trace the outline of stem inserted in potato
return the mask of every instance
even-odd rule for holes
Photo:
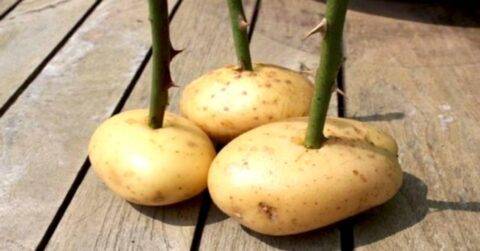
[[[236,53],[240,66],[242,70],[251,71],[253,70],[249,48],[249,41],[247,31],[248,25],[241,0],[227,0],[231,22],[231,25]]]
[[[160,128],[163,126],[163,122],[165,110],[168,103],[168,90],[173,84],[170,72],[170,62],[177,52],[172,48],[169,36],[169,29],[168,6],[167,0],[149,0],[149,12],[151,24],[152,42],[153,57],[152,58],[152,79],[151,94],[149,118],[149,126],[154,129]]]
[[[343,60],[342,49],[342,37],[345,18],[348,2],[348,0],[329,0],[327,3],[325,16],[326,24],[326,29],[321,44],[320,59],[320,63],[316,73],[315,82],[315,88],[314,97],[311,104],[310,115],[305,141],[306,148],[320,148],[326,138],[323,132],[324,127],[331,96],[333,86],[337,75]]]

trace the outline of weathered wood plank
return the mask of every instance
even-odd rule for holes
[[[95,2],[94,0],[73,0],[69,1],[55,0],[25,0],[20,3],[7,17],[0,22],[0,108],[8,99],[22,84],[63,38],[74,26],[77,22]]]
[[[90,136],[99,123],[110,116],[119,99],[147,52],[150,43],[146,4],[144,0],[105,0],[44,70],[12,107],[5,114],[0,121],[0,172],[2,176],[0,183],[0,233],[0,250],[33,249],[40,241],[65,196],[87,155],[86,147]]]
[[[190,247],[202,199],[198,197],[188,202],[166,207],[149,208],[132,206],[109,191],[95,175],[91,169],[78,190],[49,244],[49,248],[59,250],[92,249],[107,250],[119,247],[123,249],[166,250],[188,250]],[[211,0],[200,5],[194,0],[184,0],[171,23],[171,36],[174,47],[186,50],[178,55],[172,63],[172,72],[174,80],[180,87],[172,89],[170,110],[178,111],[178,102],[180,90],[192,80],[207,71],[235,61],[232,43],[229,34],[229,26],[225,4],[224,0]],[[124,109],[144,108],[148,106],[148,102],[150,90],[150,64],[134,89]],[[248,0],[247,13],[251,13],[253,4]]]
[[[480,156],[480,98],[479,78],[478,71],[480,64],[480,24],[478,16],[471,15],[472,11],[434,3],[426,4],[365,0],[358,1],[354,0],[347,18],[346,43],[347,52],[346,77],[348,102],[347,111],[349,116],[373,122],[391,133],[397,139],[400,149],[400,160],[406,175],[401,193],[386,205],[370,211],[355,219],[355,244],[361,250],[475,250],[480,246],[480,214],[480,187],[478,183]]]
[[[0,15],[4,15],[2,14],[4,13],[15,4],[18,0],[1,0],[0,3]]]
[[[251,43],[252,57],[254,61],[272,63],[298,70],[303,68],[316,69],[318,62],[318,38],[302,41],[304,34],[317,24],[321,20],[324,4],[311,1],[299,1],[292,5],[287,1],[263,1]],[[330,250],[340,249],[340,239],[339,232],[336,228],[330,227],[295,236],[279,237],[270,237],[255,233],[241,226],[232,219],[225,219],[225,215],[213,205],[210,209],[201,242],[200,250],[317,250],[321,249]],[[333,97],[329,113],[336,116],[336,101]]]

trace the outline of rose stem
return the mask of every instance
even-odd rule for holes
[[[149,119],[149,126],[154,129],[161,128],[163,125],[164,116],[166,107],[168,104],[168,90],[173,84],[170,72],[170,64],[171,60],[175,54],[175,50],[172,48],[169,36],[169,29],[168,6],[167,0],[149,0],[149,12],[151,25],[152,45],[153,54],[152,59],[152,80]]]
[[[320,148],[327,139],[323,132],[333,87],[338,72],[343,61],[342,48],[342,41],[343,29],[348,2],[348,0],[328,0],[325,13],[326,25],[324,36],[321,42],[320,57],[320,63],[316,72],[314,96],[311,105],[310,114],[305,141],[306,148],[315,149]]]
[[[236,54],[242,70],[251,71],[253,70],[250,53],[249,46],[249,41],[247,32],[248,24],[246,20],[242,2],[241,0],[227,0],[228,5],[232,31],[233,35]]]

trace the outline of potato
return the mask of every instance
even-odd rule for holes
[[[89,156],[94,170],[110,189],[123,198],[133,203],[144,205],[165,205],[175,203],[187,199],[196,195],[206,188],[208,169],[215,155],[214,147],[207,135],[191,122],[184,118],[167,112],[164,119],[164,127],[159,129],[151,129],[148,125],[148,110],[132,110],[117,115],[109,119],[99,126],[92,137],[89,146]]]
[[[180,102],[180,108],[183,115],[198,125],[216,142],[225,143],[244,132],[263,124],[291,117],[307,116],[313,92],[313,86],[310,81],[298,73],[288,69],[266,64],[254,64],[254,71],[242,71],[233,66],[229,66],[215,70],[195,80],[184,89]]]
[[[214,160],[209,172],[208,187],[214,203],[224,212],[252,230],[269,235],[288,235],[304,232],[331,224],[381,204],[393,197],[402,185],[402,173],[397,158],[397,147],[395,141],[388,135],[366,124],[348,119],[334,118],[327,119],[324,131],[328,139],[320,149],[307,149],[303,144],[307,126],[307,118],[296,118],[290,120],[268,124],[254,129],[238,137],[225,146]]]

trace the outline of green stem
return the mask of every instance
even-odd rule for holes
[[[342,49],[342,41],[343,29],[348,2],[348,0],[328,0],[327,3],[325,16],[327,24],[326,31],[323,39],[321,43],[320,59],[320,63],[316,73],[315,82],[315,88],[314,97],[311,104],[310,114],[305,141],[305,147],[313,149],[320,148],[327,139],[323,132],[333,87],[337,75],[343,60]]]
[[[241,0],[227,0],[231,22],[231,26],[233,34],[234,41],[236,53],[239,62],[242,70],[251,71],[253,70],[249,48],[249,41],[247,31],[248,24],[247,24],[243,7]]]
[[[149,0],[149,12],[151,24],[152,44],[153,55],[152,58],[152,78],[149,121],[149,126],[154,129],[160,128],[163,126],[163,122],[165,110],[168,103],[168,89],[172,86],[172,82],[170,72],[170,63],[173,53],[169,36],[169,28],[168,7],[167,0]]]

